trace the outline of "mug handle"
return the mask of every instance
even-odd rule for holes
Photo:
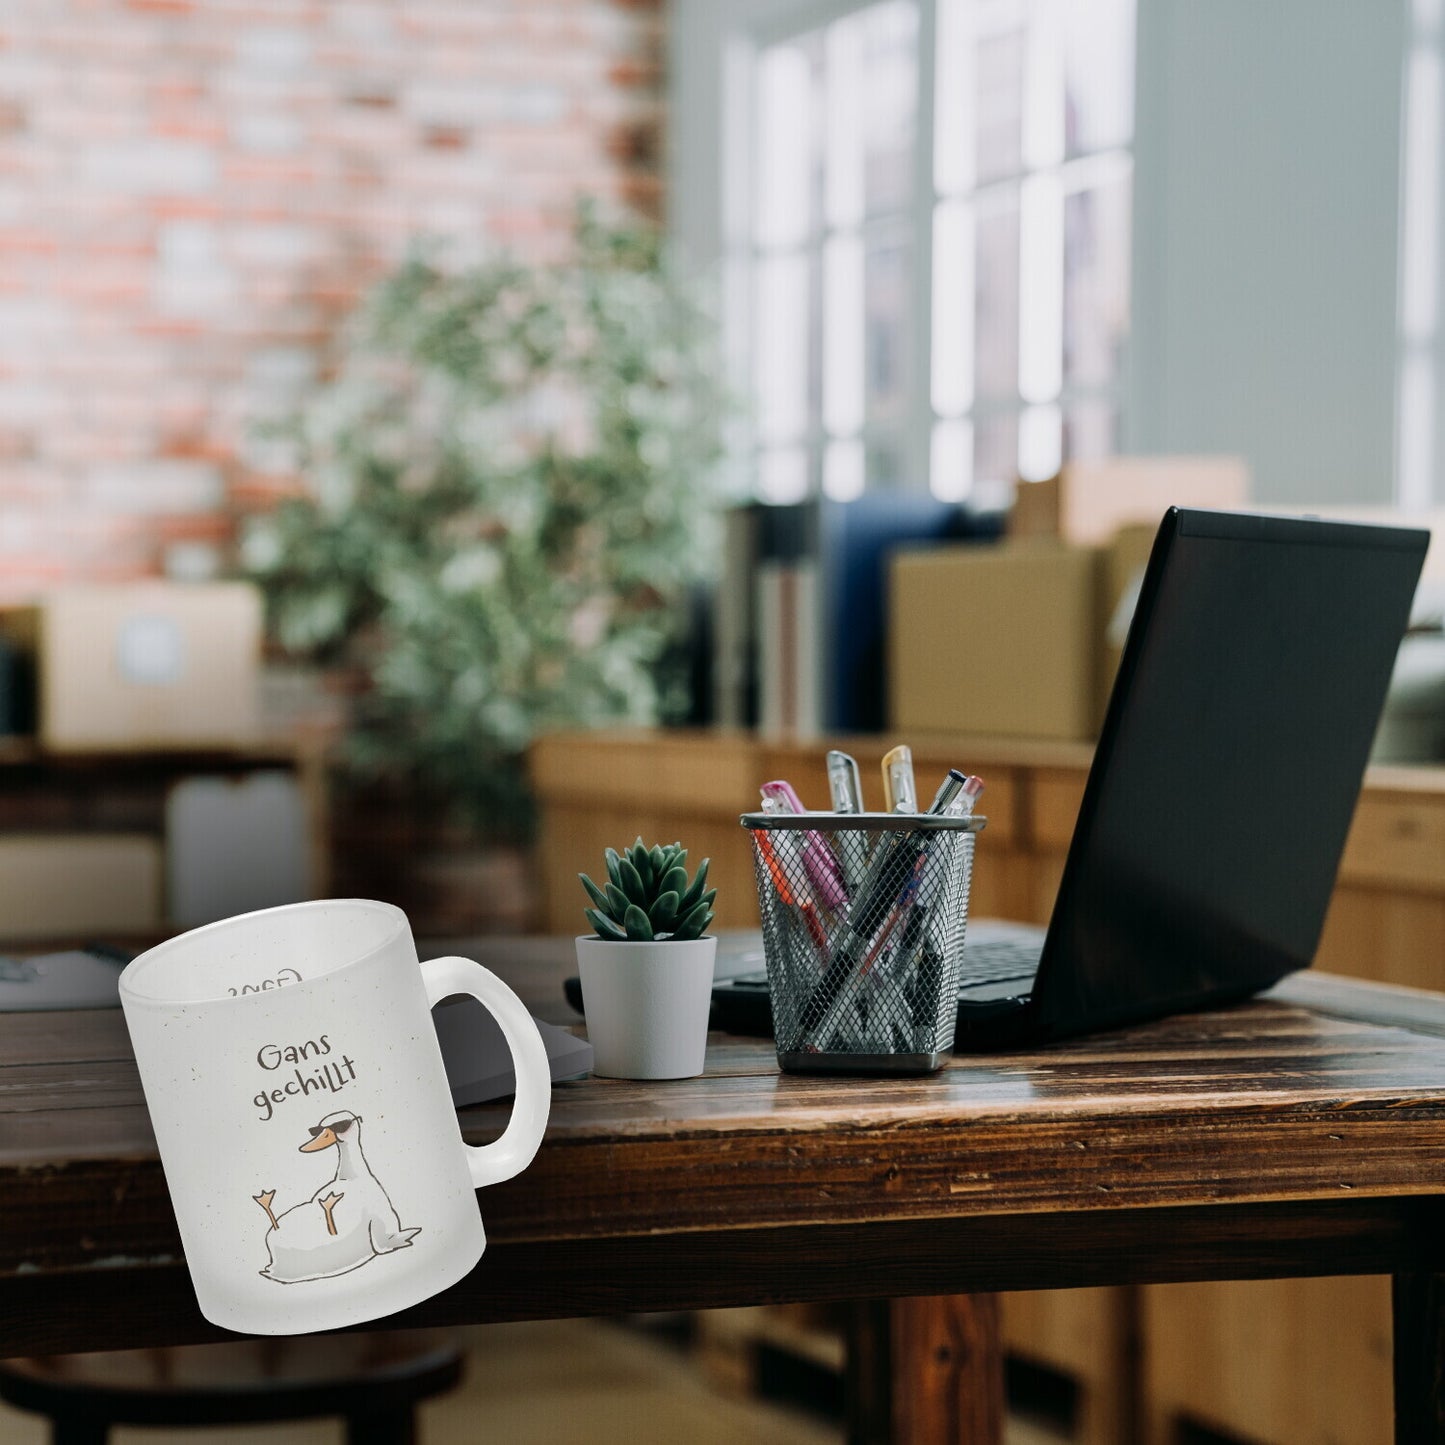
[[[550,1109],[551,1075],[545,1047],[530,1014],[512,989],[482,964],[454,955],[420,963],[430,1009],[446,997],[466,994],[476,999],[490,1012],[500,1026],[511,1053],[516,1080],[515,1100],[509,1123],[500,1138],[485,1146],[465,1146],[471,1178],[475,1187],[484,1187],[516,1176],[531,1162],[541,1143]]]

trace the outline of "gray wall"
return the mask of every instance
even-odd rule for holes
[[[1405,0],[1139,0],[1132,386],[1127,445],[1135,452],[1239,452],[1251,461],[1257,499],[1268,502],[1389,501],[1393,490],[1400,115],[1405,35]]]

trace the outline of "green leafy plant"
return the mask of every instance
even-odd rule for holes
[[[419,254],[382,282],[356,317],[334,374],[267,441],[271,464],[302,479],[300,492],[247,526],[240,557],[266,593],[271,632],[284,651],[346,674],[354,698],[343,756],[345,778],[393,783],[439,804],[481,836],[525,836],[531,820],[523,754],[538,732],[564,727],[654,723],[679,711],[657,664],[677,634],[685,591],[715,557],[713,475],[723,408],[712,321],[670,267],[660,236],[647,228],[610,227],[584,208],[571,255],[551,265],[526,265],[501,256],[459,269]]]
[[[599,938],[611,941],[684,941],[702,937],[712,920],[716,889],[705,890],[710,859],[703,859],[690,883],[686,872],[687,851],[679,844],[645,846],[640,835],[629,850],[606,849],[607,884],[600,888],[586,873],[578,876],[593,906],[583,910]]]

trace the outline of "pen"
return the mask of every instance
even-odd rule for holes
[[[885,805],[885,812],[914,813],[918,811],[911,752],[907,745],[898,745],[883,756],[881,764]]]
[[[912,902],[918,891],[920,859],[926,858],[929,840],[912,831],[888,834],[878,845],[846,918],[840,923],[833,955],[805,1004],[801,1019],[816,1047],[822,1047],[837,1025],[849,998],[843,987],[859,970],[860,959],[866,956],[874,936],[897,902]],[[936,814],[944,811],[966,782],[966,776],[952,769],[931,810]]]
[[[952,816],[970,816],[978,798],[984,787],[983,779],[975,775],[970,775],[965,780],[961,789],[948,810]]]
[[[790,907],[798,906],[802,900],[795,895],[794,883],[801,889],[806,886],[807,878],[798,876],[798,868],[787,866],[798,862],[800,842],[793,834],[780,833],[776,840],[766,832],[758,831],[759,851],[769,871],[781,902]],[[791,814],[800,810],[791,805],[797,798],[789,784],[763,784],[762,793],[762,810],[768,814]]]
[[[779,899],[785,906],[794,906],[795,900],[787,873],[779,861],[771,839],[763,829],[755,830],[759,851],[770,874]]]
[[[950,769],[936,793],[928,809],[929,813],[942,815],[954,811],[953,806],[961,794],[967,796],[969,782],[974,781],[957,769]],[[971,812],[972,804],[971,798],[967,806]]]
[[[814,905],[810,900],[800,900],[796,895],[788,876],[788,871],[779,858],[773,840],[764,829],[754,831],[759,854],[772,879],[778,900],[785,910],[782,916],[784,937],[798,938],[796,924],[789,921],[792,916],[789,910],[795,910],[805,926],[806,935],[817,956],[816,963],[824,967],[828,959],[828,941]],[[765,803],[764,812],[779,812],[775,803],[771,808]]]
[[[834,812],[841,815],[856,815],[863,811],[863,799],[858,764],[851,755],[832,749],[825,755],[831,799]],[[868,859],[867,832],[861,829],[841,828],[832,833],[833,847],[842,868],[844,884],[850,896],[857,893]]]
[[[956,832],[933,838],[920,858],[920,880],[909,909],[900,952],[907,956],[911,982],[912,1023],[922,1052],[932,1052],[932,1045],[924,1042],[937,1036],[939,1012],[942,1006],[942,963],[946,950],[940,932],[946,936],[952,911],[944,907],[947,880],[953,875],[956,850],[966,845],[965,836]],[[964,794],[960,791],[944,811],[954,816]]]
[[[929,839],[914,832],[890,833],[880,844],[870,865],[857,903],[851,911],[846,926],[856,933],[871,933],[892,903],[891,889],[898,876],[906,871],[904,891],[915,887],[914,866],[929,847]],[[935,815],[944,813],[963,780],[963,776],[952,769],[929,811]]]
[[[916,1047],[923,1052],[931,1052],[938,1031],[940,1012],[945,1006],[942,996],[942,961],[946,952],[951,916],[938,906],[945,880],[954,873],[953,855],[959,849],[969,846],[965,837],[957,833],[931,841],[928,875],[914,902],[905,939],[911,930],[915,947],[922,939],[922,953],[914,973],[913,1012]],[[943,799],[942,811],[953,817],[969,817],[984,786],[981,778],[951,770],[934,805]]]
[[[825,839],[816,831],[807,831],[801,838],[801,863],[819,902],[830,910],[836,911],[846,905],[848,893],[839,863]],[[761,790],[764,800],[771,799],[782,811],[800,814],[806,812],[796,791],[786,779],[763,783]]]
[[[796,814],[801,814],[806,811],[798,794],[790,782],[783,779],[762,783],[760,791],[764,800],[771,800],[778,805],[778,811]]]
[[[841,814],[855,814],[862,811],[862,796],[860,776],[857,762],[851,755],[837,750],[831,750],[825,755],[833,812]]]
[[[818,966],[825,967],[829,957],[828,937],[813,899],[799,896],[794,884],[803,884],[803,879],[790,879],[787,866],[779,856],[780,849],[786,847],[788,857],[796,858],[797,839],[787,834],[780,834],[776,842],[763,830],[756,830],[758,850],[771,877],[779,900],[785,907],[795,909],[805,927],[807,937],[815,953]],[[764,812],[772,814],[797,812],[792,805],[798,801],[796,792],[785,782],[764,785],[762,805]],[[823,866],[814,860],[806,838],[802,841],[804,870],[815,887],[840,887],[832,879],[822,877]],[[799,937],[796,928],[788,928],[788,934]]]
[[[868,973],[899,924],[916,905],[928,855],[926,851],[920,851],[911,875],[865,954],[858,971],[860,976]]]
[[[801,914],[811,940],[817,952],[820,965],[826,965],[829,950],[827,935],[814,905],[810,902],[805,902],[799,906]]]

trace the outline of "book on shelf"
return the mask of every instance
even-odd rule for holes
[[[921,495],[878,492],[845,503],[819,498],[787,505],[747,504],[728,513],[715,625],[715,714],[723,725],[755,726],[766,736],[808,738],[826,733],[877,732],[885,724],[886,560],[894,546],[999,536],[1001,520]]]

